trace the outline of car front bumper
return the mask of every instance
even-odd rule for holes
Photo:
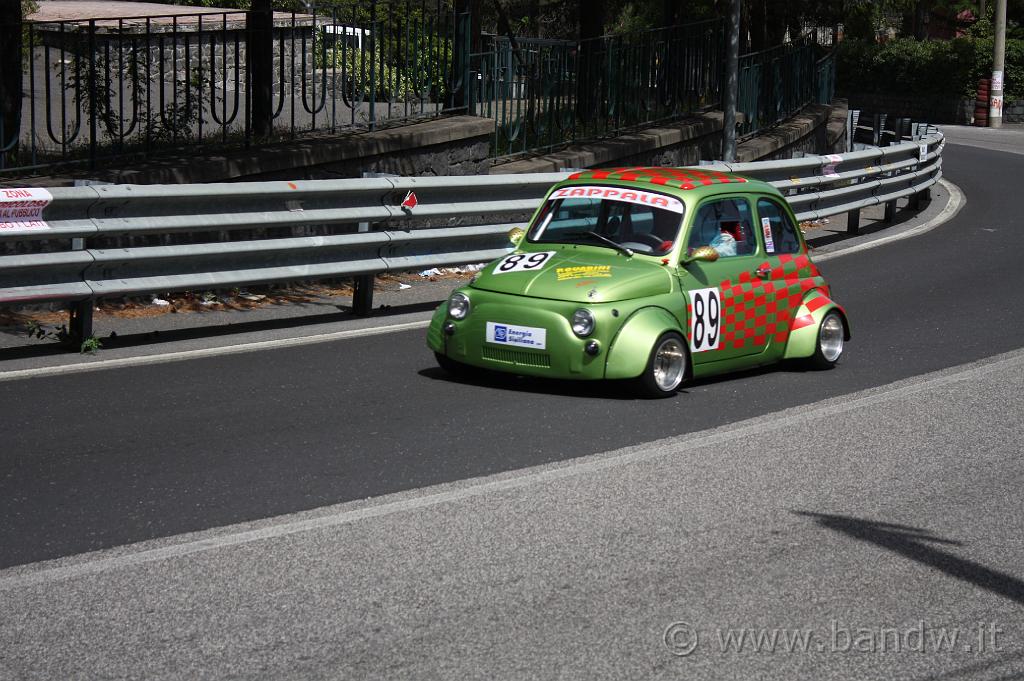
[[[459,290],[470,297],[471,311],[463,320],[450,319],[446,301],[435,312],[428,331],[428,344],[431,349],[463,364],[493,370],[525,375],[567,379],[604,379],[609,340],[615,336],[613,327],[618,325],[604,305],[582,306],[578,303],[535,298],[465,288]],[[544,329],[546,333],[545,347],[541,349],[522,347],[507,343],[487,342],[487,322],[496,324]],[[570,319],[579,307],[585,307],[594,313],[596,319],[595,332],[585,338],[578,338],[572,331]],[[597,354],[588,354],[586,347],[589,341],[596,341],[598,348]]]

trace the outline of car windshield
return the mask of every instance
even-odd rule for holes
[[[630,251],[646,255],[665,255],[672,249],[679,235],[684,210],[682,202],[671,196],[621,187],[603,186],[572,186],[557,190],[551,195],[528,233],[528,240],[537,243],[584,243]]]

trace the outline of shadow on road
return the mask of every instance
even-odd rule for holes
[[[819,525],[861,541],[868,542],[944,572],[948,575],[967,582],[1024,605],[1024,582],[1012,575],[988,568],[977,562],[961,558],[933,545],[962,546],[959,542],[938,537],[923,529],[902,525],[872,521],[852,517],[801,511],[793,511],[798,515],[813,519]]]

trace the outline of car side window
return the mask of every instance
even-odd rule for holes
[[[749,203],[743,198],[729,198],[710,201],[701,205],[696,214],[691,229],[687,252],[692,253],[697,247],[710,246],[717,250],[721,258],[754,254],[757,249],[757,242],[753,227],[752,215]]]
[[[766,252],[770,254],[789,254],[801,252],[800,241],[794,224],[787,211],[777,201],[766,198],[759,198],[757,205],[758,212],[764,236]]]

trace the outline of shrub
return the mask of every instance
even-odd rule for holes
[[[991,76],[993,43],[991,36],[968,36],[949,40],[917,40],[906,37],[880,44],[851,38],[839,44],[837,59],[838,90],[842,93],[895,94],[932,99],[956,99],[973,97],[979,79]],[[1008,99],[1024,98],[1024,40],[1012,39],[1006,42],[1005,92]]]

